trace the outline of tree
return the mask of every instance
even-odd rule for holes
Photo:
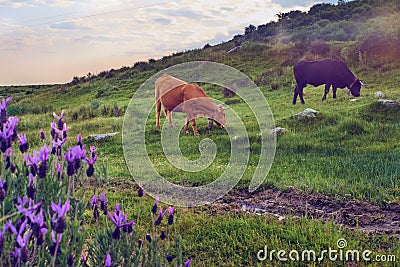
[[[256,26],[255,26],[251,24],[247,27],[245,27],[245,35],[251,34],[252,33],[256,30]]]

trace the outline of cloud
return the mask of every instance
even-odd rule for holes
[[[81,27],[74,22],[72,21],[68,21],[66,22],[61,22],[53,24],[50,25],[50,28],[54,29],[71,30],[80,29]]]
[[[156,23],[158,23],[165,26],[171,24],[172,20],[165,18],[158,18],[151,20]]]

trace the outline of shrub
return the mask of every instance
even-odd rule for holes
[[[165,215],[168,214],[168,229],[174,226],[174,208],[170,207],[165,213],[158,205],[158,198],[153,208],[153,231],[149,238],[149,244],[144,242],[133,220],[129,220],[117,203],[113,214],[107,210],[108,202],[104,193],[98,197],[94,195],[89,203],[95,219],[99,218],[99,209],[112,221],[113,227],[95,225],[97,229],[93,236],[89,236],[89,228],[84,221],[84,213],[88,205],[87,201],[89,184],[97,184],[102,181],[93,168],[97,161],[96,148],[92,146],[87,150],[79,134],[74,146],[66,147],[69,129],[64,121],[64,110],[60,116],[53,114],[56,121],[51,123],[51,136],[39,135],[44,145],[38,150],[31,151],[25,135],[17,133],[18,117],[9,117],[6,109],[12,98],[2,99],[0,107],[1,136],[0,149],[2,156],[0,183],[0,206],[2,216],[0,220],[0,265],[5,266],[88,266],[88,261],[94,266],[161,266],[162,259],[172,260],[176,257],[175,266],[182,266],[182,261],[179,235],[174,245],[174,250],[159,249],[162,243],[163,248],[169,248],[170,239],[164,240],[171,232],[159,229]],[[138,193],[142,198],[144,192],[140,189]],[[184,265],[190,266],[190,259]],[[174,255],[169,254],[173,251]]]

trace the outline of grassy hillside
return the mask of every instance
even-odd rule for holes
[[[98,145],[99,160],[107,167],[110,183],[106,188],[113,199],[124,203],[127,209],[137,200],[130,187],[134,182],[125,164],[120,134],[102,143],[87,139],[88,135],[98,133],[121,132],[124,113],[132,96],[142,83],[160,70],[179,63],[197,60],[215,61],[237,68],[253,80],[259,87],[268,101],[274,116],[276,125],[288,129],[287,133],[278,137],[275,160],[263,186],[281,189],[295,187],[306,193],[318,192],[338,199],[361,200],[384,206],[391,202],[400,203],[400,125],[399,108],[387,108],[378,103],[375,92],[382,91],[387,99],[400,100],[400,62],[400,31],[399,6],[397,1],[370,0],[349,2],[338,5],[315,5],[308,13],[294,12],[279,15],[279,21],[246,28],[246,33],[227,42],[214,46],[207,45],[202,49],[180,52],[160,59],[137,63],[132,66],[83,77],[74,77],[71,83],[59,85],[0,87],[0,96],[14,96],[7,112],[20,118],[19,131],[26,132],[33,148],[39,145],[39,129],[49,129],[53,111],[59,114],[63,108],[66,112],[65,120],[71,128],[72,135],[82,134],[87,145]],[[265,245],[274,249],[319,249],[335,245],[337,240],[342,237],[349,241],[349,248],[370,249],[377,253],[397,254],[400,261],[399,238],[382,235],[369,235],[344,229],[332,222],[326,223],[308,218],[289,218],[280,222],[272,216],[259,216],[236,211],[213,211],[209,206],[196,209],[180,209],[178,220],[184,254],[194,258],[194,266],[265,266],[256,260],[256,253]],[[224,130],[206,131],[207,120],[198,120],[201,139],[190,135],[180,137],[180,147],[183,154],[193,159],[200,155],[198,145],[203,138],[212,138],[217,145],[218,154],[212,165],[202,172],[189,174],[170,165],[162,152],[159,132],[155,130],[155,115],[153,110],[146,127],[146,140],[149,156],[159,172],[171,181],[186,185],[199,185],[211,182],[224,171],[230,155],[230,141]],[[327,57],[339,58],[347,62],[353,73],[370,86],[362,88],[361,97],[354,102],[339,89],[337,99],[332,99],[331,92],[325,102],[321,102],[323,88],[305,87],[305,105],[292,105],[294,82],[292,71],[293,64],[302,59],[313,59]],[[260,146],[260,137],[255,118],[245,103],[237,95],[226,99],[217,86],[203,85],[208,95],[231,106],[245,122],[251,144],[250,160],[244,176],[231,195],[247,188],[258,162]],[[316,118],[297,120],[292,115],[310,107],[320,112]],[[241,47],[232,52],[227,52],[237,46]],[[336,262],[340,266],[345,266],[345,262]]]

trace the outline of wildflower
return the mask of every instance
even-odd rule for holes
[[[160,225],[163,218],[164,214],[161,207],[160,208],[158,213],[158,217],[156,221],[155,220],[155,225],[158,225],[156,226]]]
[[[98,206],[97,202],[97,198],[96,194],[94,194],[90,201],[90,203],[92,207],[94,218],[97,220],[99,216]]]
[[[56,165],[57,173],[57,178],[60,179],[64,179],[64,176],[63,178],[64,174],[62,173],[62,169],[61,164],[57,163]]]
[[[168,224],[171,225],[173,224],[174,220],[174,209],[173,207],[169,207],[168,212],[169,213],[168,220]]]
[[[47,160],[48,162],[50,152],[49,151],[49,147],[48,147],[45,145],[40,149],[39,154],[39,158],[41,161],[41,163],[39,167],[38,174],[39,178],[44,178],[46,177],[47,169]]]
[[[141,249],[143,246],[143,240],[141,239],[139,239],[138,244],[138,249]]]
[[[164,227],[161,231],[160,237],[162,241],[163,240],[167,237],[166,236]]]
[[[113,263],[111,257],[109,253],[107,253],[105,261],[105,266],[107,267],[111,267]]]
[[[0,130],[0,138],[1,144],[0,148],[3,153],[9,148],[11,147],[11,139],[14,134],[14,132],[15,128],[10,124],[7,121]]]
[[[56,212],[53,216],[52,220],[53,224],[53,228],[57,233],[61,234],[65,231],[66,227],[64,216],[69,211],[70,207],[70,202],[68,198],[63,206],[61,203],[61,198],[58,205],[54,203],[51,204],[51,206],[54,212]],[[57,220],[55,220],[56,214],[57,216]]]
[[[175,255],[167,254],[166,257],[167,260],[170,264],[176,256]]]
[[[140,198],[143,197],[144,194],[143,189],[140,185],[139,187],[138,191],[138,195]]]
[[[22,135],[18,134],[19,142],[19,146],[21,153],[22,153],[26,152],[29,148],[29,145],[27,141],[26,134]]]
[[[79,146],[74,146],[76,147],[71,148],[66,152],[65,157],[68,163],[67,169],[67,173],[70,177],[71,176],[77,172],[81,165],[81,160],[85,158],[86,152],[84,148],[80,148]]]
[[[34,149],[32,156],[30,155],[24,155],[24,160],[25,164],[29,167],[30,171],[33,175],[34,177],[37,173],[38,169],[38,165],[40,161],[39,152],[35,150]]]
[[[87,264],[87,260],[83,254],[81,254],[81,260],[82,264],[84,267],[88,267],[90,265]]]
[[[41,140],[45,140],[46,138],[46,136],[43,129],[40,129],[40,131],[39,135]]]
[[[151,235],[150,234],[146,234],[146,240],[151,243],[152,239]]]
[[[105,195],[104,190],[100,195],[98,199],[100,200],[100,208],[103,212],[104,215],[107,215],[108,209],[108,202]]]
[[[67,263],[69,267],[73,266],[75,257],[76,256],[72,253],[71,253],[68,258],[67,261]]]
[[[62,120],[65,114],[64,115],[64,111],[63,109],[61,113],[59,117],[54,111],[53,114],[54,118],[58,120],[58,125],[57,123],[58,129],[58,130],[62,130],[63,128],[63,124],[64,124],[63,120]]]
[[[8,188],[8,185],[6,180],[2,180],[0,176],[0,203],[3,202],[6,197],[6,193]]]
[[[79,148],[82,148],[82,138],[81,134],[78,134],[76,139],[77,141],[77,145],[81,147]]]
[[[66,138],[62,139],[57,138],[57,140],[51,140],[52,147],[52,151],[51,152],[53,155],[60,156],[62,152],[62,147],[66,141],[67,140]]]
[[[22,199],[18,196],[16,200],[15,206],[18,211],[23,215],[24,215],[32,220],[32,216],[41,208],[42,204],[42,202],[37,203],[35,204],[33,200],[28,198],[25,194]],[[28,207],[27,205],[28,203]]]
[[[28,198],[32,199],[33,201],[35,198],[35,194],[36,190],[33,184],[34,182],[34,177],[30,172],[29,177],[29,184],[27,188],[27,194]]]
[[[159,199],[158,195],[155,200],[155,204],[153,205],[152,210],[151,210],[154,215],[157,211],[157,210]]]
[[[190,259],[189,259],[185,262],[184,267],[190,267],[191,265],[192,260]]]
[[[86,172],[87,176],[89,177],[93,176],[94,170],[94,165],[96,161],[98,156],[96,155],[92,156],[94,155],[91,153],[90,158],[91,159],[87,158],[85,160],[89,166]]]
[[[46,222],[43,215],[43,211],[42,208],[36,217],[35,215],[30,217],[31,223],[31,227],[34,235],[37,239],[36,244],[40,246],[44,241],[44,235],[47,234],[48,230]]]
[[[11,138],[11,142],[14,142],[17,138],[18,136],[17,131],[17,127],[19,120],[17,117],[9,117],[7,122],[6,123],[10,130],[12,130]]]
[[[114,223],[115,227],[113,234],[112,232],[112,237],[117,240],[121,239],[120,238],[120,229],[124,227],[128,227],[126,229],[128,232],[134,224],[134,223],[133,219],[131,222],[127,222],[127,216],[124,215],[120,210],[120,206],[117,204],[115,208],[114,212],[112,215],[109,211],[108,214],[108,215],[112,222]]]
[[[8,105],[12,99],[12,97],[11,96],[6,99],[3,98],[1,102],[0,103],[0,122],[4,124],[7,120],[7,111],[6,109]]]
[[[55,234],[54,230],[53,232],[52,230],[51,234],[53,242],[53,246],[52,246],[49,248],[50,252],[51,255],[54,256],[60,254],[60,247],[57,245],[61,242],[62,238],[62,234],[61,233]],[[56,248],[57,246],[57,250],[56,252]]]

